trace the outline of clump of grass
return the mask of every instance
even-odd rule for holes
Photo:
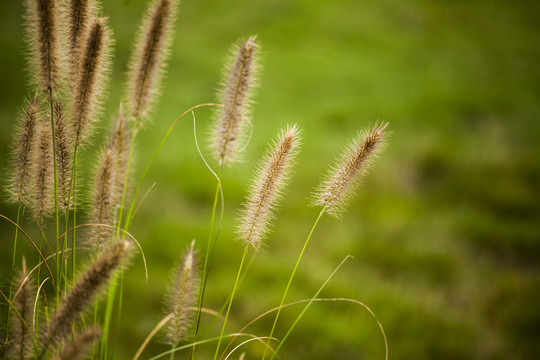
[[[18,232],[24,233],[42,260],[29,272],[24,261],[21,273],[11,282],[9,296],[4,296],[12,309],[6,313],[7,333],[0,347],[0,352],[17,359],[36,358],[74,359],[84,356],[93,343],[93,358],[107,359],[113,355],[108,347],[114,315],[119,322],[123,299],[123,269],[134,243],[143,248],[129,232],[137,196],[136,192],[125,220],[123,210],[133,172],[131,168],[137,132],[146,121],[157,98],[173,36],[178,0],[152,0],[142,22],[129,65],[125,110],[121,105],[110,137],[103,142],[93,186],[81,180],[78,152],[83,150],[94,130],[100,114],[110,67],[111,32],[97,0],[72,0],[63,8],[53,0],[27,0],[26,28],[30,50],[29,63],[35,95],[26,103],[20,116],[7,192],[11,201],[19,205],[15,233],[13,269],[15,265]],[[197,339],[201,313],[206,312],[218,318],[226,310],[214,357],[218,356],[234,298],[242,276],[247,274],[246,257],[249,250],[260,251],[264,246],[291,173],[298,165],[295,161],[301,142],[298,125],[287,126],[270,145],[259,163],[245,201],[242,206],[236,233],[244,248],[233,289],[219,313],[203,307],[204,294],[223,215],[216,217],[219,198],[224,206],[221,172],[224,166],[238,161],[249,140],[248,129],[253,126],[250,111],[257,82],[259,47],[257,37],[251,36],[233,47],[231,58],[225,69],[219,96],[218,110],[214,120],[210,150],[220,169],[213,172],[217,180],[207,248],[202,274],[198,270],[198,260],[193,241],[175,271],[167,297],[168,314],[154,329],[136,354],[137,359],[151,338],[166,324],[166,338],[171,350],[158,356],[191,347],[191,359],[197,356],[195,345],[213,341]],[[352,142],[314,193],[314,204],[323,207],[306,240],[289,279],[273,324],[263,358],[266,354],[288,291],[307,245],[323,213],[338,216],[342,214],[355,189],[384,144],[387,123],[374,127]],[[78,276],[76,231],[81,226],[89,227],[84,244],[90,244],[90,266]],[[87,214],[88,224],[79,224],[81,203],[77,190],[79,181],[86,189],[93,188]],[[39,231],[40,240],[38,245],[22,227],[26,206]],[[55,214],[56,232],[53,240],[47,230],[47,220],[51,213]],[[108,286],[105,309],[101,310],[98,296]],[[51,301],[48,288],[51,283],[57,296]],[[191,340],[187,332],[195,323],[195,333]],[[158,147],[158,151],[176,123],[177,118]],[[55,276],[48,263],[53,261],[56,265]],[[94,304],[93,317],[85,313]],[[298,318],[286,334],[284,340],[297,323]],[[72,241],[70,249],[67,240],[70,232]],[[60,233],[61,220],[66,231]],[[193,106],[189,111],[208,104]]]

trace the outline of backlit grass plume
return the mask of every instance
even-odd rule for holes
[[[224,72],[222,88],[219,92],[219,102],[224,106],[219,111],[212,135],[211,144],[216,160],[221,164],[227,164],[238,160],[237,155],[245,144],[246,136],[246,130],[249,124],[249,110],[257,80],[258,60],[258,45],[256,41],[256,37],[252,36],[238,45],[233,46],[232,50],[231,59]]]
[[[361,182],[364,176],[368,173],[373,161],[384,147],[385,143],[386,130],[388,123],[376,125],[373,129],[370,129],[362,133],[348,145],[334,164],[328,173],[326,177],[315,191],[313,196],[315,205],[323,206],[326,212],[334,216],[339,217],[348,203],[356,188]]]
[[[129,105],[130,119],[137,120],[147,117],[150,107],[154,101],[159,91],[159,84],[164,71],[166,58],[168,57],[169,49],[173,36],[174,25],[178,4],[178,0],[155,0],[149,7],[139,31],[135,49],[130,60],[128,79]]]
[[[126,240],[120,240],[106,251],[102,252],[99,257],[74,285],[50,321],[41,340],[42,346],[46,349],[53,343],[55,343],[63,337],[71,328],[72,322],[78,319],[80,313],[84,311],[92,302],[101,289],[106,285],[114,272],[122,263],[126,258],[132,245]]]
[[[73,137],[71,134],[70,127],[67,126],[64,111],[60,103],[55,102],[54,107],[54,115],[56,143],[56,150],[55,152],[56,156],[57,171],[58,183],[57,181],[58,189],[59,204],[60,208],[64,209],[68,206],[69,200],[71,178],[72,156],[72,143]]]
[[[129,149],[129,133],[127,127],[126,119],[122,105],[121,104],[116,120],[114,132],[111,140],[108,146],[112,149],[112,152],[115,159],[114,168],[114,199],[115,203],[120,203],[122,195],[122,191],[124,184],[125,175],[127,168]]]
[[[15,138],[16,140],[12,150],[12,161],[8,190],[11,201],[19,203],[27,199],[30,186],[30,168],[31,167],[38,124],[39,106],[39,100],[37,94],[27,103],[24,110],[19,116]]]
[[[18,313],[13,317],[11,336],[11,344],[9,352],[12,358],[23,359],[31,358],[33,353],[31,325],[32,323],[32,305],[35,294],[34,287],[31,279],[28,275],[24,258],[22,268],[15,283],[17,290],[15,294],[13,303]]]
[[[49,96],[49,90],[53,93],[56,91],[60,83],[60,73],[61,69],[60,62],[61,58],[58,40],[58,8],[56,0],[26,0],[26,19],[27,39],[30,47],[29,60],[33,83],[42,91]]]
[[[33,185],[32,198],[30,203],[34,220],[38,222],[53,211],[54,204],[53,193],[53,159],[51,127],[50,120],[48,118],[44,120],[40,120],[41,124],[37,146],[35,150],[34,158],[32,168]]]
[[[99,18],[92,23],[82,46],[76,82],[74,88],[73,111],[73,122],[76,147],[87,137],[92,124],[96,119],[99,112],[100,104],[104,94],[104,84],[106,83],[109,64],[109,51],[112,41],[107,23],[105,18]]]
[[[168,311],[172,312],[172,317],[168,324],[167,338],[167,342],[172,345],[176,345],[184,338],[189,327],[192,323],[196,313],[193,308],[197,305],[198,285],[197,264],[196,252],[194,249],[194,240],[185,254],[180,265],[174,275],[167,299],[168,305]]]
[[[80,335],[76,336],[74,340],[67,344],[64,350],[59,354],[55,358],[55,360],[75,360],[83,357],[90,346],[100,335],[100,330],[96,327],[91,327],[85,331]]]
[[[299,128],[295,125],[289,126],[281,132],[278,139],[270,146],[264,159],[259,163],[256,177],[251,186],[249,195],[247,200],[244,204],[241,213],[241,222],[237,230],[239,236],[245,245],[250,245],[257,250],[262,246],[265,235],[269,227],[269,222],[273,216],[272,214],[287,182],[289,175],[294,164],[294,159],[298,151],[300,144]]]
[[[113,225],[115,211],[116,179],[115,175],[116,165],[116,157],[113,149],[109,146],[102,151],[96,177],[94,192],[92,198],[92,204],[90,216],[90,222],[97,225],[91,227],[90,236],[90,244],[95,245],[99,251],[104,245],[109,242],[113,230],[109,227],[103,226],[99,226],[96,224]]]
[[[87,33],[90,25],[95,20],[96,5],[94,0],[70,0],[67,5],[68,9],[67,12],[69,14],[67,28],[68,26],[69,56],[70,67],[69,72],[71,86],[75,85],[78,74],[79,62],[81,55],[81,49],[83,42],[83,40]]]

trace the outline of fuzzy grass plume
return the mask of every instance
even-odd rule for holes
[[[111,150],[115,159],[114,168],[114,201],[116,203],[121,203],[122,191],[124,184],[125,175],[127,168],[129,149],[129,132],[128,132],[126,119],[122,105],[121,104],[116,120],[114,132],[108,146]]]
[[[83,140],[87,138],[92,125],[96,120],[104,93],[104,84],[106,83],[109,64],[109,49],[112,43],[108,26],[105,18],[99,18],[92,23],[82,46],[78,72],[76,82],[74,86],[73,111],[73,121],[75,140],[75,146],[79,145]]]
[[[67,344],[64,350],[59,354],[55,358],[55,360],[75,360],[83,357],[86,351],[90,346],[100,335],[100,330],[96,327],[91,327],[85,331],[80,335],[76,336],[74,340]]]
[[[31,206],[34,220],[38,222],[53,211],[54,204],[53,193],[53,166],[51,125],[48,118],[44,120],[40,120],[41,124],[37,146],[35,150],[34,158],[32,168],[33,184]]]
[[[15,138],[16,142],[12,150],[12,163],[8,188],[10,196],[10,200],[17,203],[27,200],[30,186],[30,167],[32,163],[35,142],[38,123],[39,107],[39,99],[37,95],[30,99],[27,103],[24,110],[19,117]]]
[[[78,76],[79,63],[81,56],[81,50],[84,39],[90,29],[90,25],[95,19],[95,14],[97,11],[96,5],[94,0],[70,0],[67,6],[68,21],[67,26],[67,34],[69,45],[69,79],[72,87],[75,84]]]
[[[174,275],[167,299],[168,307],[168,311],[174,315],[168,323],[167,342],[172,345],[176,345],[184,338],[189,327],[192,323],[196,313],[193,309],[197,304],[198,286],[197,263],[196,252],[194,249],[194,240],[185,254],[180,265]]]
[[[355,189],[361,182],[364,176],[368,173],[373,161],[383,149],[385,144],[386,130],[388,123],[374,125],[376,126],[362,133],[347,146],[329,171],[326,177],[314,192],[313,197],[313,204],[323,206],[326,212],[334,216],[339,217],[350,201]]]
[[[56,145],[56,157],[58,184],[59,205],[61,209],[65,209],[70,201],[69,197],[71,180],[72,156],[72,143],[73,137],[71,134],[70,127],[67,126],[64,110],[60,103],[56,102],[54,104],[54,114]]]
[[[218,92],[219,102],[224,105],[219,110],[210,143],[216,160],[221,164],[228,164],[238,160],[238,153],[245,144],[246,134],[249,123],[249,110],[256,85],[258,69],[258,46],[255,35],[237,45],[233,46],[231,53],[231,59],[224,72],[222,89]]]
[[[27,34],[26,39],[28,40],[30,51],[28,55],[33,85],[35,85],[48,96],[50,90],[53,94],[57,89],[60,83],[60,76],[61,68],[60,64],[61,56],[58,41],[58,7],[55,0],[26,0],[26,24]]]
[[[15,283],[17,291],[15,294],[13,303],[20,317],[16,315],[12,323],[12,337],[9,352],[12,358],[22,359],[26,359],[31,357],[33,353],[31,325],[32,311],[32,304],[35,293],[32,281],[27,272],[25,261],[23,257],[23,263],[22,268]]]
[[[166,58],[168,57],[170,45],[172,41],[174,32],[173,26],[176,18],[178,4],[178,0],[155,0],[149,7],[139,31],[135,50],[132,55],[129,66],[129,71],[127,88],[129,93],[128,97],[129,101],[130,119],[137,120],[147,117],[151,106],[159,92],[159,84],[164,72]]]
[[[273,212],[281,196],[288,179],[294,163],[294,159],[298,151],[300,144],[300,138],[298,126],[294,125],[288,127],[280,133],[279,137],[269,148],[266,155],[258,165],[257,174],[251,186],[249,195],[247,200],[244,204],[241,213],[241,222],[237,229],[238,236],[243,241],[245,245],[250,245],[257,250],[262,246],[265,235],[268,231],[269,223],[273,216]]]
[[[115,154],[112,148],[108,145],[102,152],[96,176],[95,188],[92,198],[92,206],[90,212],[90,222],[93,224],[113,225],[115,209],[115,181],[116,159]],[[111,236],[113,232],[111,228],[96,225],[91,228],[89,239],[91,244],[96,246],[99,251],[110,241]]]
[[[45,349],[62,338],[71,328],[71,323],[77,319],[80,313],[84,311],[93,300],[99,292],[107,283],[115,271],[127,257],[131,248],[131,244],[126,240],[120,240],[107,251],[102,252],[100,256],[75,284],[60,305],[45,331],[41,343]]]

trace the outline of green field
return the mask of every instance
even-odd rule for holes
[[[380,121],[388,121],[391,134],[387,147],[341,220],[325,216],[316,230],[292,286],[288,301],[310,298],[345,256],[352,255],[320,296],[350,298],[364,302],[375,312],[387,333],[391,359],[532,359],[540,353],[540,5],[531,1],[395,1],[182,0],[172,55],[153,119],[137,140],[135,182],[169,126],[183,111],[196,104],[216,101],[215,92],[230,44],[248,35],[257,34],[262,53],[260,86],[253,109],[253,135],[243,162],[223,171],[225,206],[223,226],[208,284],[206,307],[218,310],[231,291],[243,248],[234,235],[238,212],[255,165],[270,140],[287,124],[297,123],[303,131],[303,145],[290,186],[274,222],[268,245],[257,257],[237,292],[229,321],[235,331],[262,312],[278,305],[293,265],[319,210],[309,206],[310,194],[338,152],[355,133]],[[135,255],[125,276],[123,312],[117,334],[115,358],[130,359],[149,332],[165,314],[163,298],[170,271],[194,238],[202,256],[208,236],[215,181],[198,155],[194,140],[192,120],[188,115],[179,122],[142,185],[144,193],[155,183],[136,215],[132,232],[145,250],[150,278],[146,284],[141,258]],[[290,337],[281,354],[284,359],[384,359],[384,343],[376,323],[363,308],[351,303],[315,303]],[[17,0],[0,3],[0,170],[11,166],[7,155],[16,116],[28,92],[22,21],[23,9]],[[123,93],[129,52],[146,0],[107,0],[103,7],[115,35],[114,62],[108,97],[98,131],[81,159],[87,180],[92,178],[96,152],[102,147]],[[1,283],[3,290],[9,285],[13,227],[5,221],[0,223]],[[213,111],[207,107],[196,111],[198,137],[203,153],[208,154],[208,137]],[[282,336],[301,309],[298,305],[283,311],[276,336]],[[250,333],[268,337],[273,318],[267,317],[250,327]],[[157,339],[146,349],[143,359],[170,349]],[[253,342],[245,346],[246,359],[260,358],[264,347]],[[15,220],[17,208],[2,201],[0,213]],[[211,357],[216,345],[201,346],[201,358]],[[37,259],[29,244],[23,246],[26,259],[35,263]]]

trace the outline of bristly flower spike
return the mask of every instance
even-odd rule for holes
[[[348,145],[334,164],[328,173],[326,177],[316,189],[313,195],[313,205],[323,206],[326,212],[336,217],[339,217],[349,202],[356,188],[368,172],[374,160],[384,147],[387,134],[386,130],[388,123],[374,125],[375,127],[362,133]]]
[[[193,309],[197,303],[198,286],[197,265],[196,251],[194,249],[194,240],[185,254],[180,265],[174,275],[167,299],[168,303],[168,311],[173,315],[168,324],[167,342],[172,345],[176,345],[184,338],[189,327],[193,322],[194,317],[196,313]]]
[[[251,186],[249,195],[241,211],[241,222],[237,229],[238,236],[243,241],[245,245],[249,245],[257,250],[261,248],[265,236],[268,231],[275,207],[283,192],[294,164],[294,160],[300,145],[300,138],[298,126],[294,125],[288,127],[281,132],[278,138],[269,148],[266,155],[258,165],[257,174]]]
[[[32,354],[32,334],[31,330],[32,306],[32,299],[35,293],[34,294],[33,282],[28,273],[26,267],[25,259],[23,258],[22,270],[19,274],[16,284],[17,291],[14,298],[13,303],[20,317],[15,315],[12,325],[12,329],[13,343],[10,349],[10,351],[12,358],[25,359],[30,358]]]
[[[54,104],[54,115],[56,143],[56,152],[55,150],[57,168],[59,205],[61,209],[66,209],[70,201],[69,197],[71,177],[72,157],[71,159],[72,143],[73,137],[70,132],[71,129],[67,126],[63,108],[60,103],[56,102]]]
[[[30,173],[29,169],[32,163],[38,122],[39,108],[39,100],[37,94],[28,102],[23,112],[19,117],[19,122],[15,137],[16,141],[12,151],[12,160],[13,164],[11,168],[10,177],[10,184],[8,188],[10,195],[10,199],[14,202],[19,203],[28,200],[28,194],[30,186]]]
[[[87,137],[92,124],[96,119],[99,112],[100,104],[104,94],[104,85],[106,82],[109,65],[109,49],[112,43],[108,26],[105,18],[99,18],[92,23],[82,46],[76,83],[74,87],[73,113],[74,119],[73,124],[74,128],[75,146],[77,146]]]
[[[68,5],[68,24],[69,56],[70,66],[69,73],[71,85],[73,87],[77,80],[79,67],[79,62],[81,55],[81,49],[84,39],[90,28],[90,24],[94,21],[96,11],[97,13],[96,5],[94,0],[70,0]]]
[[[114,188],[115,194],[113,197],[115,203],[119,204],[121,200],[127,166],[129,149],[129,133],[127,128],[126,119],[122,104],[121,103],[118,115],[116,119],[115,129],[108,147],[111,148],[115,159],[114,170],[114,174],[115,178],[114,183]]]
[[[116,159],[114,151],[112,147],[108,146],[102,152],[96,176],[95,185],[92,201],[92,207],[90,211],[90,222],[96,225],[91,228],[90,240],[91,245],[95,245],[100,252],[103,246],[110,242],[111,239],[112,229],[106,226],[99,225],[106,225],[113,226],[115,206],[114,202],[116,193],[115,188],[115,181]]]
[[[155,0],[149,7],[139,31],[135,49],[132,54],[129,66],[128,82],[127,86],[129,95],[128,100],[130,119],[136,121],[146,118],[159,90],[159,84],[163,74],[174,32],[174,26],[178,4],[178,0]]]
[[[227,164],[238,161],[238,154],[245,145],[246,133],[250,122],[249,117],[249,111],[257,81],[258,67],[258,46],[254,35],[240,44],[233,47],[230,61],[224,72],[222,89],[218,93],[219,101],[224,106],[218,110],[217,119],[214,127],[210,144],[216,159],[220,164]]]
[[[53,344],[58,342],[71,328],[72,322],[76,320],[80,313],[84,311],[110,279],[116,269],[122,264],[129,254],[132,245],[126,240],[120,240],[107,251],[102,252],[99,257],[75,284],[70,292],[63,301],[47,327],[41,340],[42,347],[46,349]]]
[[[58,8],[55,0],[26,0],[27,13],[26,17],[28,38],[30,49],[29,60],[35,85],[49,97],[49,91],[55,92],[59,85],[60,79],[60,59],[58,41],[58,29],[57,16]]]
[[[84,357],[86,351],[95,340],[100,336],[100,332],[99,328],[95,327],[91,327],[85,331],[80,335],[76,336],[74,340],[67,344],[65,348],[62,352],[55,357],[55,360],[74,360],[79,359]]]
[[[39,134],[39,138],[35,151],[32,169],[33,183],[32,200],[31,204],[34,221],[40,222],[44,217],[52,212],[54,206],[53,201],[53,160],[51,126],[49,118],[41,121],[41,126]]]

